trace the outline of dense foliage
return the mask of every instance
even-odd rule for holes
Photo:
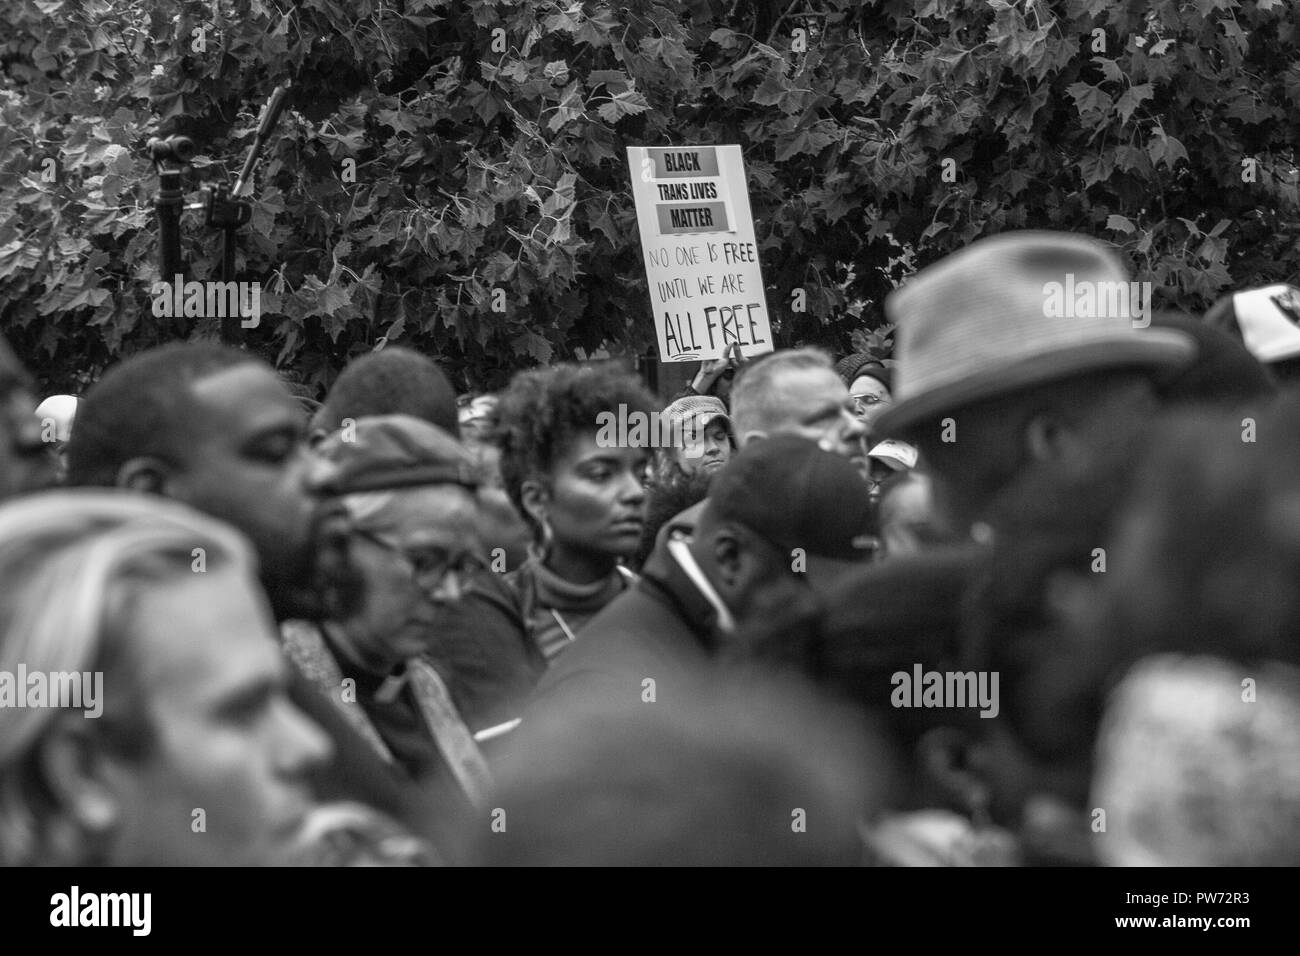
[[[1027,226],[1087,231],[1116,241],[1157,287],[1158,303],[1201,310],[1226,287],[1297,278],[1297,181],[1292,132],[1300,121],[1300,59],[1294,54],[1299,5],[1273,0],[794,0],[621,0],[617,3],[486,0],[10,0],[0,31],[0,304],[5,332],[50,390],[74,389],[113,359],[178,335],[216,335],[211,319],[191,327],[151,314],[149,292],[156,273],[152,203],[156,181],[142,147],[150,136],[181,131],[196,138],[202,160],[237,171],[271,88],[291,78],[295,95],[258,174],[252,223],[241,232],[237,270],[263,286],[261,326],[244,331],[245,342],[318,391],[349,356],[387,341],[409,344],[441,357],[463,386],[496,387],[509,369],[577,356],[641,353],[654,341],[623,146],[720,142],[743,145],[777,339],[848,349],[851,334],[880,326],[882,297],[910,271],[982,235]],[[192,277],[215,277],[219,244],[192,211],[184,226]]]

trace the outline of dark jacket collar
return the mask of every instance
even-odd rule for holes
[[[670,538],[661,538],[641,570],[641,582],[637,585],[653,596],[668,603],[689,628],[695,638],[712,654],[719,644],[717,628],[718,624],[717,613],[712,604],[704,595],[668,549],[667,544]]]

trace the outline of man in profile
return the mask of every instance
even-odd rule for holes
[[[244,536],[186,507],[114,491],[75,490],[41,494],[0,506],[0,672],[98,677],[95,699],[48,701],[53,706],[0,708],[0,865],[284,865],[316,807],[308,773],[330,756],[329,740],[286,697],[286,666],[275,648],[273,620],[256,579],[256,560]],[[202,555],[203,573],[196,573],[195,553]]]
[[[180,343],[146,351],[109,370],[84,398],[68,448],[69,484],[125,488],[178,500],[234,526],[251,538],[260,559],[262,581],[277,621],[330,619],[345,616],[360,602],[361,586],[347,551],[348,524],[342,502],[317,493],[333,472],[306,449],[304,414],[272,368],[258,357],[226,346],[204,343]],[[289,668],[290,698],[329,732],[335,746],[335,761],[314,777],[319,795],[360,801],[387,812],[421,835],[430,835],[430,796],[414,787],[382,759],[296,667]]]
[[[781,434],[797,434],[816,442],[825,450],[851,456],[862,453],[861,445],[867,434],[867,427],[857,418],[851,397],[826,354],[815,348],[776,350],[743,367],[731,390],[730,410],[739,447],[743,448],[756,440]]]
[[[205,343],[180,343],[146,351],[108,370],[84,398],[68,449],[68,483],[73,486],[122,487],[178,500],[235,526],[251,538],[261,559],[263,583],[278,619],[320,616],[325,610],[320,592],[318,532],[341,508],[313,494],[308,484],[312,464],[304,440],[302,410],[271,367],[255,356],[226,346]]]
[[[894,402],[876,421],[877,433],[916,445],[934,488],[936,504],[956,535],[966,537],[973,524],[988,520],[993,502],[1028,475],[1049,470],[1067,476],[1084,471],[1106,456],[1127,455],[1161,405],[1158,386],[1194,361],[1197,347],[1191,336],[1174,328],[1144,327],[1134,320],[1129,271],[1106,245],[1088,237],[1059,232],[1017,231],[983,239],[921,270],[886,299],[886,313],[898,326]],[[1054,289],[1078,290],[1083,307],[1056,308]],[[1110,294],[1124,289],[1120,302]]]

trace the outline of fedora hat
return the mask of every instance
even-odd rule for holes
[[[1049,231],[1014,231],[979,241],[920,271],[886,299],[886,315],[897,327],[897,363],[894,369],[894,403],[877,419],[875,433],[894,436],[916,425],[968,405],[1085,372],[1124,367],[1176,370],[1189,364],[1197,354],[1194,339],[1179,330],[1139,328],[1134,319],[1150,315],[1121,261],[1107,245],[1085,236]]]

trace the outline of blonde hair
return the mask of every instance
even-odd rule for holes
[[[0,506],[0,672],[12,673],[22,664],[29,673],[130,672],[122,666],[131,604],[141,585],[192,571],[201,554],[205,569],[224,565],[256,575],[256,558],[250,544],[236,531],[179,503],[122,491],[70,489],[48,492],[17,499]],[[85,836],[60,816],[39,768],[37,754],[61,719],[58,707],[0,708],[0,865],[71,862],[86,852]],[[139,694],[120,694],[139,715]]]

